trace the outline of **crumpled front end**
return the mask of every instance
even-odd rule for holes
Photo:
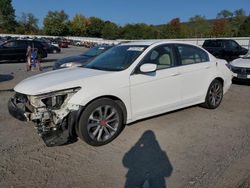
[[[76,141],[77,139],[75,132],[73,131],[77,112],[81,106],[68,103],[69,99],[81,88],[74,88],[60,91],[52,92],[45,94],[35,96],[31,96],[19,93],[17,93],[9,100],[8,105],[9,113],[14,117],[22,121],[31,121],[35,123],[35,127],[38,133],[42,138],[47,146],[56,146],[68,144]]]

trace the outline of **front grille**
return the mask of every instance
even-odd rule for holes
[[[235,67],[234,67],[232,67],[231,71],[232,69],[232,72],[239,74],[250,74],[250,68]]]

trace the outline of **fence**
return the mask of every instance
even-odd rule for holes
[[[113,43],[114,44],[125,41],[131,41],[129,40],[108,40],[100,38],[81,37],[77,37],[67,36],[68,37],[63,37],[72,40],[77,40],[87,42],[92,42],[100,44],[104,43],[109,44]],[[243,47],[247,48],[250,52],[250,37],[233,37],[229,38],[219,38],[222,39],[233,39]],[[203,42],[207,39],[212,39],[210,38],[190,38],[188,39],[167,39],[170,40],[183,41],[202,46]],[[0,36],[4,36],[19,37],[35,37],[39,38],[43,37],[50,38],[56,38],[60,36],[54,36],[36,35],[27,35],[9,34],[0,34]],[[217,39],[219,39],[218,37]]]

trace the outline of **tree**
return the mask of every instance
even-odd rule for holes
[[[217,14],[217,18],[219,19],[224,18],[231,18],[233,15],[234,14],[230,11],[225,9],[221,11]]]
[[[250,24],[250,14],[245,20],[244,22],[239,28],[238,36],[245,37],[249,37],[250,35],[250,26],[249,28]]]
[[[234,16],[237,17],[245,17],[246,15],[246,14],[245,10],[241,8],[242,9],[235,10],[234,12]]]
[[[234,17],[232,18],[231,25],[232,35],[234,36],[238,36],[239,29],[240,25],[242,25],[246,18],[247,17],[245,11],[242,9],[237,9],[239,10],[235,10],[234,13]]]
[[[91,17],[90,16],[88,25],[87,30],[87,35],[91,37],[101,37],[102,35],[102,31],[105,23],[104,22],[102,19],[95,17]]]
[[[12,1],[10,0],[0,0],[0,30],[2,30],[4,32],[9,32],[11,33],[15,31],[16,24],[15,17],[15,11],[12,5]]]
[[[22,13],[22,15],[18,22],[17,33],[22,34],[37,34],[39,29],[38,26],[38,19],[31,13]]]
[[[224,19],[218,19],[214,21],[213,24],[212,30],[211,34],[215,37],[222,37],[227,36],[230,32],[230,30],[228,20]]]
[[[116,24],[109,21],[105,22],[102,32],[102,38],[109,39],[113,40],[118,38],[120,33],[120,29],[119,28]]]
[[[189,24],[191,32],[192,32],[194,37],[204,37],[209,36],[210,26],[209,22],[207,21],[205,16],[198,15],[194,15],[196,16],[190,18],[189,20]]]
[[[72,35],[77,36],[86,36],[86,33],[88,25],[88,19],[84,16],[80,14],[78,14],[74,16],[70,23],[70,30]]]
[[[44,22],[44,33],[48,35],[59,36],[64,36],[69,34],[69,29],[68,27],[69,23],[68,19],[68,15],[62,10],[63,11],[49,11],[47,15],[44,19],[43,24]]]
[[[171,20],[169,24],[169,28],[170,38],[181,38],[181,27],[180,20],[179,18],[175,18]]]
[[[156,27],[141,23],[137,24],[128,24],[126,25],[122,28],[121,37],[125,39],[151,39],[160,38],[160,33],[158,29]]]

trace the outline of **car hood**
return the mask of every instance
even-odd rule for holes
[[[230,63],[231,65],[237,67],[250,68],[250,59],[248,58],[240,58],[236,59]]]
[[[59,65],[66,63],[74,62],[78,62],[80,63],[88,61],[90,58],[91,60],[91,57],[83,56],[80,55],[76,56],[72,56],[61,59],[56,62],[56,64],[61,64]]]
[[[56,71],[52,71],[34,76],[28,78],[20,82],[14,89],[16,92],[21,93],[28,95],[37,95],[54,91],[62,90],[77,87],[82,87],[85,81],[90,78],[98,76],[107,74],[111,74],[112,72],[98,70],[82,68],[69,68],[65,69],[61,69]]]

